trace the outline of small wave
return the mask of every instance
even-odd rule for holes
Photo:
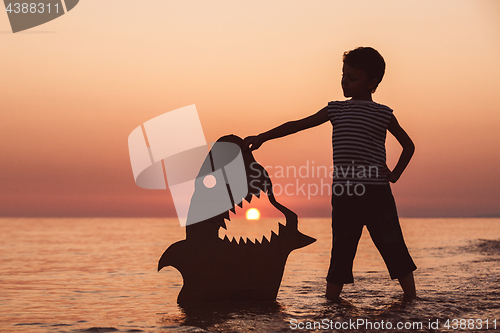
[[[70,324],[53,324],[49,326],[53,327],[60,327],[73,326]]]
[[[160,329],[166,329],[170,332],[183,332],[198,333],[211,332],[201,328],[193,326],[161,326]]]
[[[479,241],[478,239],[477,247],[479,251],[484,253],[491,254],[500,254],[500,240],[492,240],[480,239]]]
[[[468,252],[473,252],[480,253],[484,255],[499,255],[500,253],[500,240],[482,239],[476,239],[478,240],[470,241],[469,245],[465,246],[460,248]]]
[[[114,332],[119,330],[113,327],[92,327],[87,329],[81,330],[81,332]]]

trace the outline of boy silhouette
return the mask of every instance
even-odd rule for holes
[[[256,136],[249,136],[244,139],[244,149],[256,150],[266,141],[295,133],[330,121],[333,127],[332,139],[334,168],[332,190],[332,226],[333,240],[330,265],[327,277],[326,298],[338,302],[343,285],[347,283],[353,283],[352,266],[363,227],[366,225],[372,239],[383,258],[392,279],[398,279],[403,290],[405,299],[415,299],[416,293],[413,272],[416,268],[403,239],[396,208],[389,183],[397,181],[408,164],[414,152],[414,144],[406,132],[399,124],[389,107],[373,102],[372,96],[382,79],[385,71],[385,60],[375,49],[368,47],[360,47],[344,53],[341,85],[344,96],[350,100],[331,102],[317,113],[302,119],[288,122]],[[386,164],[385,138],[387,130],[397,139],[403,149],[395,168],[391,171]]]

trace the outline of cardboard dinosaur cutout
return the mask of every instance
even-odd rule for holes
[[[268,174],[262,166],[256,162],[250,150],[241,150],[243,139],[233,135],[228,135],[220,138],[213,146],[200,170],[189,209],[186,231],[186,239],[172,244],[162,255],[158,264],[158,270],[168,266],[173,266],[181,273],[184,283],[177,299],[178,304],[186,303],[225,300],[276,300],[287,258],[291,251],[312,244],[315,239],[298,232],[298,219],[296,214],[276,201],[272,191],[272,184]],[[231,196],[233,213],[236,204],[242,208],[244,199],[249,202],[255,197],[260,198],[261,192],[268,197],[270,203],[284,215],[287,224],[279,224],[278,235],[273,232],[269,241],[264,237],[262,243],[243,239],[230,241],[227,237],[220,239],[218,235],[220,227],[226,228],[226,220],[230,219],[228,210],[222,213],[197,223],[189,224],[189,216],[199,216],[203,209],[207,209],[207,199],[212,200],[217,199],[219,192],[203,183],[204,178],[209,173],[225,167],[237,154],[242,154],[246,176],[246,191],[240,191],[245,197],[235,199],[235,193]],[[226,185],[228,192],[232,191],[225,172],[224,178],[216,180],[218,184]],[[238,149],[227,152],[228,145],[223,143],[231,143]]]

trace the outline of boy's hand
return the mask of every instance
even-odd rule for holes
[[[260,134],[256,136],[249,136],[244,139],[243,144],[243,150],[256,150],[266,141],[286,136],[309,128],[314,127],[329,121],[327,110],[328,107],[324,107],[323,109],[312,115],[299,120],[291,121],[285,123],[266,132]]]
[[[399,178],[399,177],[392,172],[391,173],[390,169],[386,166],[381,172],[383,176],[387,177],[388,181],[392,183],[396,183]]]
[[[260,135],[256,136],[250,136],[246,137],[243,141],[243,150],[255,150],[259,148],[262,144],[264,142],[261,137]]]

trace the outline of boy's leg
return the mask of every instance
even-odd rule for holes
[[[401,278],[398,278],[400,284],[404,292],[404,298],[407,299],[416,299],[416,289],[414,279],[413,272],[412,272],[407,275]]]
[[[416,298],[416,294],[413,273],[416,267],[407,249],[401,229],[394,200],[389,186],[385,187],[381,187],[376,189],[378,193],[376,199],[373,200],[371,209],[374,218],[366,224],[370,233],[372,240],[382,256],[386,264],[392,279],[398,278],[404,293],[404,298]]]
[[[360,209],[358,197],[338,196],[332,194],[332,246],[330,264],[327,276],[326,298],[330,300],[338,301],[342,288],[345,283],[353,283],[352,267],[359,240],[362,234],[363,224],[358,215]]]
[[[326,298],[333,301],[339,301],[340,298],[339,298],[341,291],[343,287],[343,284],[336,284],[328,282],[327,281],[326,294]]]

